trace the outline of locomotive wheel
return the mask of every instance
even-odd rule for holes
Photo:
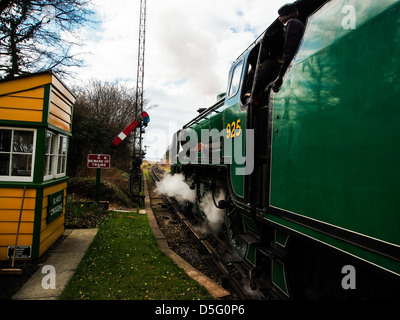
[[[247,251],[248,244],[244,239],[239,236],[245,233],[245,227],[244,222],[240,213],[234,204],[232,204],[225,209],[225,223],[227,236],[230,243],[233,249],[240,258],[243,259]]]

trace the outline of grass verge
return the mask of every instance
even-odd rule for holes
[[[100,224],[98,233],[63,293],[60,299],[75,300],[192,300],[199,299],[204,300],[212,298],[205,289],[192,279],[160,250],[148,223],[147,216],[130,213],[113,212]]]
[[[97,228],[100,223],[108,216],[107,212],[100,206],[93,202],[79,202],[67,201],[66,206],[65,226],[67,229],[90,228]]]

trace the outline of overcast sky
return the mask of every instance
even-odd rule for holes
[[[210,106],[215,103],[218,94],[226,91],[229,69],[232,63],[276,18],[278,8],[290,1],[282,0],[147,0],[146,48],[145,56],[144,95],[151,103],[159,106],[149,112],[151,120],[144,136],[144,145],[148,145],[147,158],[161,158],[171,142],[173,132],[197,115],[197,109]],[[96,30],[81,31],[86,46],[78,50],[91,53],[85,56],[87,67],[78,71],[76,81],[81,84],[93,79],[112,82],[120,81],[136,88],[140,0],[93,0],[97,17],[100,22]],[[126,119],[127,124],[133,119]]]

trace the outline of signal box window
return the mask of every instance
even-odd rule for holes
[[[58,143],[57,160],[57,175],[60,176],[64,176],[66,172],[66,168],[67,150],[67,137],[65,136],[60,135],[58,138]]]
[[[233,71],[229,89],[228,92],[228,97],[230,98],[234,96],[237,92],[239,88],[240,84],[241,77],[242,73],[243,65],[243,61],[240,61],[235,67],[234,71]]]
[[[67,154],[68,138],[62,135],[56,134],[50,131],[47,131],[46,136],[45,156],[44,171],[44,180],[46,181],[54,178],[58,178],[62,177],[66,175],[66,164]]]
[[[5,181],[32,181],[34,152],[35,130],[27,130],[0,128],[0,180]]]
[[[54,142],[55,138],[54,134],[48,131],[46,134],[45,158],[44,169],[44,180],[47,180],[53,178],[54,170],[54,165],[55,157],[56,153],[55,152],[56,148]]]

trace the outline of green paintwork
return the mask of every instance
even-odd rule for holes
[[[341,229],[399,247],[400,243],[400,201],[397,193],[400,188],[400,149],[397,144],[400,137],[400,79],[398,75],[400,68],[400,0],[331,0],[309,19],[301,47],[286,76],[280,92],[272,95],[270,105],[272,112],[271,162],[269,188],[269,206],[334,227]],[[257,217],[262,218],[275,230],[275,243],[285,246],[290,231],[337,249],[395,274],[400,274],[400,262],[372,250],[377,248],[363,248],[293,221],[273,214],[265,208],[257,208]],[[239,94],[229,95],[229,85],[223,106],[219,105],[216,113],[207,113],[189,126],[197,132],[204,128],[223,130],[230,124],[240,119],[242,131],[240,138],[244,147],[247,111],[241,103]],[[231,187],[236,196],[245,197],[245,176],[236,174],[236,169],[244,167],[235,160],[229,168]],[[272,279],[277,286],[287,293],[284,266],[280,260],[272,259]],[[248,48],[233,64],[229,76],[230,81],[236,65],[242,62],[245,67],[252,46]],[[353,9],[355,14],[355,29],[344,28]],[[234,204],[247,212],[251,208],[241,198],[236,198]],[[251,247],[246,257],[255,265],[256,253]],[[224,157],[233,157],[235,151],[227,148]],[[223,144],[232,143],[232,139],[227,139],[225,131]],[[242,80],[245,73],[244,67],[241,74]],[[247,225],[249,219],[243,215]],[[237,92],[241,92],[241,83]]]
[[[59,133],[70,137],[72,136],[72,132],[68,132],[57,127],[53,125],[49,124],[47,124],[47,128],[54,131]]]
[[[43,182],[44,160],[45,150],[46,130],[43,128],[38,128],[37,131],[36,145],[35,160],[35,164],[33,180],[34,183],[41,183]]]
[[[48,123],[49,121],[49,114],[50,100],[51,88],[51,84],[47,84],[46,86],[45,84],[44,93],[43,105],[42,122],[44,123]]]
[[[1,126],[10,127],[18,127],[25,128],[23,127],[34,128],[47,128],[60,133],[67,136],[72,136],[72,133],[61,129],[53,125],[47,123],[39,122],[34,122],[16,121],[4,120],[0,120],[0,124]]]
[[[398,141],[400,137],[400,109],[398,105],[400,98],[400,58],[400,1],[387,1],[357,0],[351,1],[340,0],[328,4],[308,25],[303,45],[286,80],[279,93],[273,96],[273,123],[270,204],[275,207],[390,243],[400,246],[400,203],[398,193],[400,189],[400,150]],[[354,5],[358,24],[355,29],[343,29],[341,24],[342,8],[346,5]]]
[[[51,180],[45,181],[42,183],[29,183],[29,186],[36,189],[41,188],[46,188],[69,180],[69,176],[64,176],[66,177],[56,178]],[[1,187],[4,188],[20,188],[27,184],[26,182],[12,182],[8,181],[10,182],[1,182]]]
[[[289,234],[281,230],[277,229],[275,229],[275,243],[276,243],[283,247],[286,247],[287,242],[289,238]]]
[[[227,139],[227,131],[224,135],[224,145],[229,144],[232,146],[224,149],[224,157],[232,159],[231,160],[230,170],[231,184],[232,189],[236,196],[243,197],[244,195],[244,175],[238,175],[236,170],[245,167],[240,158],[238,160],[237,154],[240,154],[243,158],[245,155],[245,144],[246,134],[245,130],[246,126],[246,122],[247,110],[241,108],[240,96],[241,86],[239,86],[236,94],[229,97],[229,89],[226,98],[224,107],[224,119],[223,128],[226,129],[228,124],[237,123],[237,120],[240,119],[241,128],[241,132],[240,136]],[[244,79],[245,68],[242,66],[246,65],[245,61],[246,55],[242,58],[239,58],[235,64],[233,64],[229,75],[229,81],[231,80],[233,71],[234,71],[236,66],[242,65],[241,78]],[[237,150],[235,155],[235,148],[241,148],[241,150]],[[240,138],[240,143],[236,142]],[[240,84],[242,84],[241,80]]]
[[[257,246],[254,244],[249,244],[247,247],[246,258],[252,265],[256,265],[256,256]]]
[[[273,284],[279,288],[282,292],[289,296],[286,281],[285,272],[285,268],[283,263],[277,259],[272,259],[272,280]]]
[[[280,227],[284,227],[292,231],[295,231],[309,238],[329,246],[336,248],[341,251],[348,253],[372,264],[396,274],[400,274],[400,264],[391,259],[365,249],[358,247],[352,245],[346,242],[327,235],[322,234],[316,231],[309,228],[287,220],[272,214],[267,214],[266,219],[274,224],[278,225]]]
[[[202,113],[200,115],[184,126],[184,128],[189,128],[194,131],[189,134],[191,135],[186,137],[186,140],[193,143],[192,139],[196,139],[196,144],[201,143],[208,145],[213,140],[217,138],[214,136],[216,131],[220,131],[222,127],[223,123],[222,116],[223,118],[223,100],[219,100],[216,104],[212,106]],[[197,153],[195,162],[203,164],[208,165],[209,159],[204,158],[204,153],[200,151]],[[209,131],[213,129],[217,129],[213,131]]]
[[[221,106],[221,107],[215,110],[213,114],[210,118],[209,120],[210,122],[210,129],[215,129],[219,131],[222,131],[223,129],[223,106]]]

